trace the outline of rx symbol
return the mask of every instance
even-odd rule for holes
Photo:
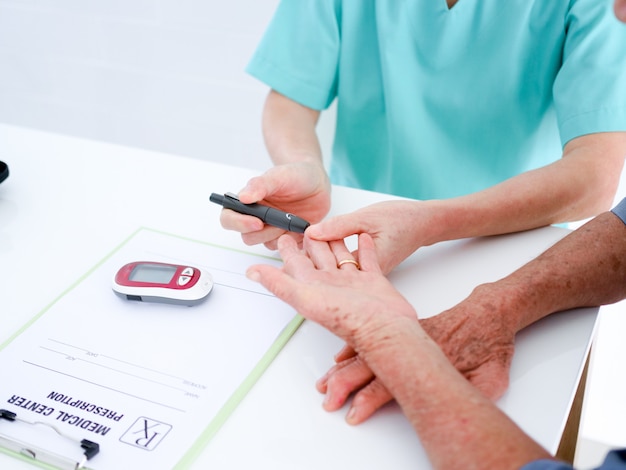
[[[153,450],[163,439],[167,433],[171,430],[172,426],[146,417],[140,417],[135,422],[121,437],[119,441],[147,450]]]

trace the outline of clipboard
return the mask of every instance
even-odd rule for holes
[[[245,271],[250,264],[261,263],[280,265],[280,260],[214,245],[147,228],[140,228],[62,294],[0,347],[0,367],[7,380],[0,396],[0,450],[23,460],[29,460],[49,468],[86,468],[101,470],[135,467],[155,469],[188,468],[294,333],[304,319],[263,287],[245,278]],[[213,291],[203,303],[191,307],[126,301],[115,295],[111,288],[111,281],[119,266],[136,259],[194,265],[211,273],[215,283]]]
[[[49,465],[56,468],[69,470],[86,468],[86,463],[99,453],[99,444],[84,438],[78,442],[75,441],[82,451],[82,457],[78,459],[39,447],[31,443],[0,433],[0,446],[4,449],[14,452],[38,462]],[[45,426],[62,438],[73,441],[73,438],[64,434],[57,428],[48,424],[37,421],[32,422],[18,418],[16,413],[4,409],[0,409],[0,420],[4,419],[9,422],[20,422],[27,425],[34,426]]]

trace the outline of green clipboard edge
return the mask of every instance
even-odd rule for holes
[[[259,361],[254,368],[221,408],[209,424],[175,466],[173,470],[182,470],[190,467],[198,456],[267,369],[271,363],[303,322],[304,318],[296,313],[293,318],[285,327],[272,345]],[[194,239],[147,227],[140,227],[124,240],[107,255],[59,295],[40,312],[32,318],[0,345],[0,351],[24,332],[48,311],[54,304],[71,291],[102,265],[142,230],[153,232],[197,243],[221,248],[240,253],[251,254],[246,251]],[[34,460],[16,452],[0,448],[0,452],[47,470],[57,470],[56,467]],[[279,260],[279,258],[265,255],[253,254],[257,257],[273,260]],[[86,470],[90,467],[82,467]]]
[[[66,289],[63,291],[37,314],[34,316],[5,341],[0,346],[0,352],[31,326],[40,318],[57,302],[75,288],[119,250],[142,230],[148,230],[153,231],[155,230],[140,227],[116,247],[107,255]],[[171,235],[179,238],[176,235]]]
[[[289,324],[285,327],[279,336],[246,378],[218,412],[208,426],[179,462],[172,470],[181,470],[189,468],[193,462],[219,430],[239,404],[245,397],[289,340],[305,319],[298,314],[296,314]]]

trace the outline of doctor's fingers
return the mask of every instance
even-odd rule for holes
[[[303,247],[309,257],[310,257],[317,269],[327,271],[335,270],[337,267],[337,261],[329,243],[328,242],[315,240],[305,237],[303,243]]]
[[[243,233],[249,233],[259,231],[263,229],[265,225],[262,220],[256,217],[239,213],[229,209],[222,209],[220,215],[220,222],[223,228]]]

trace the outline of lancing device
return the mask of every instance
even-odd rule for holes
[[[258,203],[246,204],[240,202],[237,196],[231,193],[227,193],[223,195],[212,193],[210,196],[210,201],[221,205],[225,208],[230,209],[242,214],[254,216],[260,219],[265,223],[289,231],[299,233],[303,233],[310,224],[305,220],[290,213],[287,213]]]

